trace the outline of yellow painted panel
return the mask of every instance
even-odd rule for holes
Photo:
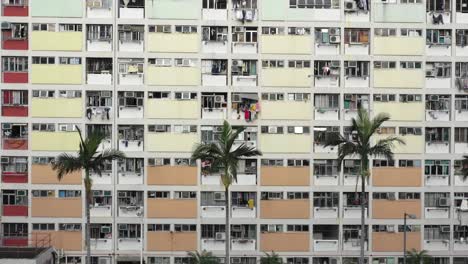
[[[297,68],[267,68],[262,70],[262,86],[267,86],[296,87],[310,87],[312,78],[312,70],[309,68],[295,69]]]
[[[150,85],[172,85],[195,86],[200,85],[201,81],[201,72],[200,68],[192,67],[162,67],[148,66],[147,83]]]
[[[78,132],[51,132],[33,131],[31,135],[32,142],[31,145],[31,150],[36,151],[78,151],[79,147],[80,138]]]
[[[33,31],[31,35],[31,45],[33,51],[82,51],[83,39],[83,32],[59,32],[37,31]]]
[[[262,101],[261,105],[261,109],[260,118],[264,120],[269,119],[294,120],[313,120],[312,101],[303,102],[289,101]]]
[[[59,65],[33,64],[31,74],[32,74],[31,81],[34,84],[82,84],[82,79],[83,65]]]
[[[71,118],[79,118],[83,116],[83,102],[81,98],[55,98],[51,99],[33,98],[32,101],[32,117],[45,117],[54,118],[58,117]]]
[[[425,49],[425,39],[422,37],[374,37],[373,41],[374,47],[374,55],[424,55]]]
[[[260,150],[265,153],[310,153],[311,149],[311,135],[305,134],[260,134]]]
[[[381,112],[389,114],[392,121],[423,121],[425,117],[425,105],[421,102],[402,103],[400,102],[374,102],[374,113],[381,113]]]
[[[262,35],[260,39],[261,39],[261,49],[262,53],[277,54],[312,54],[313,50],[312,37],[309,35],[298,36],[292,35]]]
[[[373,82],[375,88],[407,88],[411,89],[424,87],[425,74],[422,69],[375,69],[374,72]]]
[[[197,133],[149,133],[145,136],[146,150],[151,151],[179,152],[191,152],[195,145],[195,143],[199,142]]]
[[[395,144],[393,151],[398,154],[419,154],[424,152],[425,143],[424,136],[420,135],[399,135],[397,136],[404,140],[406,144],[405,145],[399,144]],[[376,141],[380,139],[384,139],[388,137],[390,135],[377,135],[375,138]]]
[[[145,108],[146,112],[145,116],[148,118],[169,119],[197,119],[200,115],[200,108],[199,104],[197,100],[187,100],[153,99],[148,99],[147,103]]]
[[[148,52],[166,52],[189,53],[196,53],[199,51],[200,39],[198,34],[171,33],[148,33]]]

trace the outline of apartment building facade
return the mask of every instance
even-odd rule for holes
[[[359,254],[360,200],[367,200],[366,260],[375,264],[401,263],[403,248],[403,215],[414,214],[407,227],[407,249],[427,250],[436,264],[468,264],[468,183],[460,174],[462,156],[468,151],[468,0],[463,0],[64,0],[6,0],[2,2],[1,67],[1,230],[3,246],[24,246],[48,237],[61,254],[61,263],[85,263],[83,175],[75,173],[58,181],[49,163],[61,152],[76,152],[79,140],[75,125],[86,134],[97,130],[108,135],[101,148],[112,147],[126,152],[127,159],[109,163],[102,176],[93,175],[92,240],[92,264],[128,263],[173,264],[189,264],[186,251],[207,250],[218,256],[223,256],[225,243],[230,243],[233,264],[253,264],[266,252],[275,251],[289,264],[323,264],[356,263]],[[392,117],[375,138],[398,135],[407,141],[406,145],[397,147],[394,161],[374,159],[365,198],[355,193],[359,163],[351,157],[338,168],[335,148],[325,147],[324,142],[331,133],[340,132],[351,138],[350,123],[360,105],[372,114],[387,112]],[[263,157],[243,160],[239,165],[238,181],[231,188],[231,238],[228,242],[223,234],[226,203],[219,175],[202,175],[200,164],[189,159],[194,143],[216,141],[223,121],[248,127],[235,144],[246,142],[263,151]]]

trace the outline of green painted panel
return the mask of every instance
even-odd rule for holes
[[[261,3],[262,8],[261,12],[262,16],[262,20],[285,20],[286,18],[288,8],[289,10],[288,2],[284,0],[269,0],[265,1],[262,1],[262,5]]]
[[[385,22],[408,23],[425,23],[426,17],[425,4],[386,4],[376,3],[373,10],[374,14],[374,22]]]
[[[201,16],[202,0],[146,0],[146,7],[148,10],[148,17],[155,19],[199,19]]]
[[[36,0],[34,1],[30,1],[31,9],[31,15],[34,17],[83,17],[83,7],[84,5],[82,0]]]

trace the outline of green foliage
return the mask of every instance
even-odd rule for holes
[[[187,253],[190,258],[190,263],[193,264],[219,264],[219,259],[216,257],[212,255],[212,253],[205,250],[201,251],[203,252],[196,251],[192,252],[187,252]]]
[[[278,254],[273,251],[270,253],[264,252],[265,256],[262,256],[260,259],[260,264],[283,264],[283,260]]]

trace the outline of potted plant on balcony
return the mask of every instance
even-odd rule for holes
[[[238,163],[243,158],[252,157],[262,155],[262,153],[254,147],[248,145],[243,143],[238,147],[233,146],[236,139],[246,128],[244,127],[239,127],[234,130],[227,121],[224,121],[220,137],[215,142],[209,143],[204,143],[196,145],[191,157],[194,161],[199,159],[203,162],[209,161],[209,166],[205,166],[203,169],[207,172],[221,172],[221,181],[224,187],[225,193],[226,208],[225,213],[225,233],[226,259],[225,264],[229,264],[230,235],[229,222],[230,211],[229,200],[229,189],[232,183],[237,180]]]
[[[219,264],[219,259],[212,255],[212,253],[205,250],[201,251],[203,252],[196,251],[192,252],[187,252],[187,254],[189,257],[191,261],[190,263],[195,264]]]
[[[408,264],[426,264],[431,263],[431,257],[426,250],[418,251],[417,250],[413,248],[411,251],[407,251],[408,258],[407,263]]]
[[[85,198],[86,226],[85,238],[87,255],[86,256],[86,263],[91,263],[90,230],[90,205],[92,202],[92,181],[90,177],[91,172],[101,175],[106,163],[113,160],[125,158],[125,154],[117,150],[109,149],[98,151],[98,149],[106,136],[99,133],[92,133],[84,140],[80,130],[77,126],[76,128],[80,137],[79,150],[76,156],[68,153],[63,153],[58,156],[52,166],[52,167],[57,173],[58,180],[61,180],[64,176],[73,172],[84,170],[85,172],[85,177],[83,181],[85,188]]]
[[[403,140],[395,136],[388,136],[387,138],[377,139],[374,143],[371,136],[375,135],[384,122],[390,120],[390,116],[385,113],[380,113],[371,119],[368,112],[364,109],[360,107],[358,110],[358,117],[352,119],[352,123],[351,130],[354,136],[351,138],[346,137],[337,133],[332,134],[325,143],[325,147],[332,146],[338,146],[338,160],[339,164],[338,168],[341,168],[341,164],[346,157],[351,156],[356,156],[360,158],[361,193],[361,197],[365,197],[366,188],[365,187],[366,181],[370,177],[369,166],[369,161],[370,157],[379,158],[393,159],[393,149],[396,144],[406,144]],[[360,199],[361,211],[361,229],[360,244],[360,264],[364,264],[365,238],[365,221],[366,199]]]
[[[266,252],[264,252],[265,255],[260,258],[260,264],[283,264],[283,260],[278,254],[273,251],[272,250],[271,254]]]

